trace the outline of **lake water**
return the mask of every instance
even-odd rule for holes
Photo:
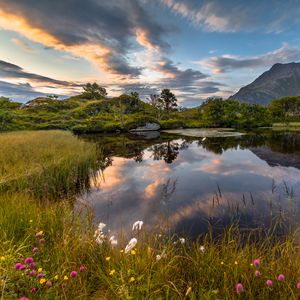
[[[240,135],[226,132],[190,130],[174,133],[161,133],[159,137],[154,132],[149,136],[117,135],[95,136],[85,136],[84,139],[97,143],[99,151],[103,157],[101,167],[95,179],[91,181],[91,191],[82,196],[80,200],[86,202],[93,208],[97,220],[106,223],[113,232],[130,231],[133,221],[142,220],[148,228],[163,228],[179,233],[184,232],[194,237],[207,231],[210,225],[217,231],[235,221],[243,228],[259,228],[266,227],[275,222],[280,222],[284,225],[297,222],[300,218],[300,132],[275,132],[268,130]]]

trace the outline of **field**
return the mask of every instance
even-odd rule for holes
[[[134,230],[131,237],[137,239],[131,241],[131,246],[124,250],[130,239],[122,236],[117,241],[109,235],[108,228],[100,226],[95,237],[95,231],[99,225],[94,222],[93,212],[86,206],[74,209],[75,195],[89,189],[89,179],[101,164],[101,158],[94,145],[80,140],[70,133],[58,131],[0,133],[0,180],[1,184],[0,197],[0,291],[1,299],[206,299],[300,299],[300,283],[299,234],[298,230],[289,232],[284,238],[276,238],[271,231],[249,232],[242,232],[235,226],[228,228],[216,239],[209,233],[195,241],[190,240],[186,237],[171,236],[163,232],[147,232],[143,226]]]

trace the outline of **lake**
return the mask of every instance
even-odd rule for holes
[[[81,138],[97,144],[101,158],[101,167],[95,177],[91,178],[91,189],[79,199],[91,206],[95,213],[97,221],[106,223],[112,232],[130,232],[133,221],[142,220],[148,228],[169,230],[179,234],[184,233],[194,237],[212,228],[217,232],[234,222],[244,229],[267,228],[276,223],[283,224],[282,229],[289,224],[296,224],[300,216],[300,133],[265,130],[254,132],[238,133],[228,130],[200,130],[196,129],[164,132],[138,136],[132,135],[89,135]]]

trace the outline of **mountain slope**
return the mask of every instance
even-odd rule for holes
[[[295,96],[300,95],[300,63],[296,63],[292,63],[284,64],[276,64],[271,67],[271,69],[265,72],[254,81],[250,84],[246,86],[241,88],[238,92],[228,99],[235,99],[241,101],[241,102],[252,103],[267,105],[271,100],[287,96]]]

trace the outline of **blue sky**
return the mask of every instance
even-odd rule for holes
[[[170,88],[177,96],[182,106],[196,106],[208,97],[221,96],[225,98],[233,94],[242,86],[249,83],[275,63],[300,62],[300,4],[298,0],[263,0],[259,1],[217,0],[110,0],[67,0],[63,1],[39,0],[0,0],[0,94],[22,102],[44,94],[72,95],[80,92],[82,84],[93,80],[107,88],[109,95],[113,96],[125,92],[138,91],[143,99],[152,93],[158,93],[163,88]]]

